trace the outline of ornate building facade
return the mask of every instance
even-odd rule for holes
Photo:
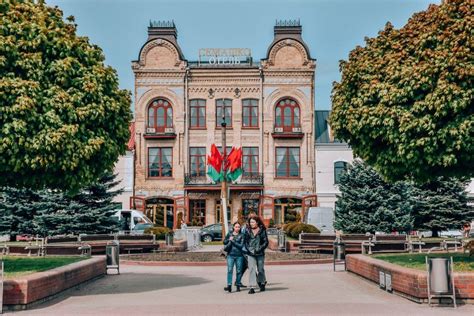
[[[131,62],[135,78],[135,169],[134,195],[131,199],[131,207],[143,210],[156,223],[175,228],[179,217],[192,225],[205,225],[217,222],[220,217],[220,185],[212,183],[206,175],[207,159],[211,144],[222,145],[221,120],[226,120],[227,146],[242,147],[244,173],[237,182],[229,185],[229,219],[234,220],[253,211],[257,212],[268,222],[281,223],[317,204],[315,193],[314,92],[315,61],[302,38],[302,27],[295,21],[275,24],[273,42],[269,45],[266,57],[258,62],[253,61],[249,53],[242,61],[236,62],[235,51],[239,54],[243,50],[201,50],[211,58],[194,62],[186,60],[177,42],[177,31],[173,22],[153,22],[148,29],[148,39],[139,51],[138,60]]]

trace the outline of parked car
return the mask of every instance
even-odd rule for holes
[[[33,236],[26,234],[21,234],[16,236],[16,241],[31,241],[33,240]]]
[[[120,225],[119,232],[124,233],[132,232],[135,226],[139,224],[147,223],[152,224],[152,221],[140,211],[136,210],[129,210],[123,209],[118,211],[112,216],[118,220]]]
[[[440,237],[463,237],[463,232],[460,230],[456,230],[455,229],[451,230],[441,231],[439,234]]]
[[[151,223],[139,223],[135,225],[131,232],[131,234],[137,235],[144,234],[144,233],[146,229],[155,226]]]
[[[213,224],[202,227],[200,231],[201,237],[201,241],[205,242],[209,242],[217,240],[222,240],[222,225],[223,224],[219,223],[217,224]]]
[[[333,225],[334,219],[334,210],[330,207],[310,207],[308,211],[305,215],[303,222],[314,226],[319,229],[322,235],[327,234],[334,234],[334,229]]]

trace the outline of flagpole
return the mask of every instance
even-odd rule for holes
[[[223,159],[222,166],[223,174],[223,178],[221,182],[221,219],[223,230],[223,234],[222,238],[224,238],[229,231],[227,213],[227,184],[226,163],[227,159],[226,144],[226,129],[225,112],[225,108],[224,99],[222,99],[222,121],[221,125],[222,129],[222,139]]]

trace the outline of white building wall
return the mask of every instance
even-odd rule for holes
[[[115,197],[113,201],[118,203],[122,203],[122,209],[128,209],[130,202],[129,202],[133,192],[133,152],[128,150],[124,156],[120,156],[115,166],[114,170],[114,174],[117,174],[116,180],[121,182],[113,189],[116,190],[121,188],[125,189],[123,193]]]
[[[319,143],[315,145],[316,151],[315,167],[316,173],[316,192],[318,199],[318,206],[335,208],[335,203],[337,199],[336,194],[340,193],[337,185],[335,185],[334,172],[334,163],[338,161],[343,161],[349,163],[351,163],[354,159],[352,151],[347,144],[335,143]]]

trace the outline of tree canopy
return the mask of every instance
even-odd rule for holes
[[[105,170],[111,170],[119,155],[125,153],[129,132],[128,125],[131,119],[130,103],[130,92],[119,88],[117,73],[113,68],[104,64],[105,57],[101,49],[90,43],[87,37],[77,36],[73,16],[63,20],[61,9],[50,7],[41,2],[9,0],[0,4],[0,186],[21,187],[36,189],[44,188],[76,190],[98,179]]]
[[[386,179],[399,180],[409,176],[418,182],[427,182],[440,176],[474,177],[474,81],[474,60],[472,51],[473,11],[469,0],[449,0],[440,5],[430,5],[427,10],[413,15],[404,27],[396,30],[389,22],[376,38],[367,38],[365,47],[357,47],[350,52],[348,60],[340,62],[341,82],[333,83],[331,125],[337,138],[348,142],[356,155],[377,169]]]

